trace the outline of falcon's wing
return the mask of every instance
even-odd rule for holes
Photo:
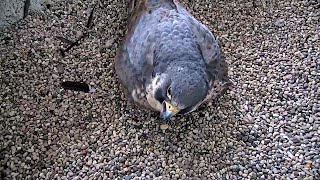
[[[140,3],[136,8],[132,14],[131,18],[129,19],[127,32],[118,50],[117,55],[115,61],[115,68],[120,81],[123,86],[125,90],[126,95],[130,101],[134,100],[146,105],[147,106],[149,105],[145,102],[141,102],[145,99],[143,98],[136,97],[143,94],[145,89],[145,83],[151,79],[153,68],[153,39],[154,41],[153,32],[152,21],[154,21],[146,11],[144,4]],[[137,92],[136,96],[134,94]]]
[[[213,98],[217,98],[225,93],[225,92],[233,83],[229,80],[228,73],[228,66],[225,60],[225,58],[221,49],[221,45],[219,41],[207,27],[192,16],[185,8],[181,6],[176,3],[179,13],[185,18],[193,32],[200,49],[205,60],[207,65],[207,70],[210,75],[210,90],[207,96],[203,101],[203,103]]]
[[[186,19],[195,36],[197,43],[199,46],[201,50],[203,56],[207,64],[207,67],[210,74],[214,79],[227,82],[229,81],[228,76],[228,67],[222,52],[221,50],[221,46],[219,41],[207,27],[196,19],[183,7],[179,5],[177,5],[179,13],[181,13]]]
[[[166,7],[163,9],[167,9],[167,13],[169,13],[170,9],[174,9],[175,7],[172,0],[132,0],[132,4],[136,4],[137,5],[132,12],[128,24],[126,35],[117,54],[115,65],[118,72],[121,80],[124,84],[131,85],[131,84],[138,85],[143,85],[151,79],[153,69],[154,49],[155,43],[159,42],[159,35],[157,29],[159,25],[163,19],[163,12],[155,10],[161,7]]]

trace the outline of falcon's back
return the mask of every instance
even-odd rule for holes
[[[125,38],[124,43],[127,49],[128,59],[132,65],[137,71],[143,71],[144,64],[148,62],[148,60],[152,60],[155,65],[159,63],[168,64],[166,61],[172,61],[178,57],[183,58],[181,56],[201,54],[201,53],[198,47],[192,31],[187,21],[187,17],[183,14],[179,13],[177,9],[177,5],[171,0],[144,0],[136,10],[130,20],[128,28],[128,33]],[[164,70],[165,66],[160,68]],[[192,52],[197,51],[199,52]]]

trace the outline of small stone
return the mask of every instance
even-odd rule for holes
[[[160,127],[161,130],[165,130],[169,128],[169,124],[161,124]]]
[[[306,161],[304,166],[306,170],[307,169],[311,169],[312,165],[313,162],[311,161]]]
[[[123,180],[128,180],[132,179],[132,177],[128,175],[127,175],[123,177],[125,179]]]
[[[277,19],[275,23],[275,26],[280,27],[284,27],[285,25],[285,20],[280,18],[281,19]]]
[[[11,153],[14,155],[16,153],[17,149],[15,146],[11,146]]]
[[[89,158],[87,162],[87,165],[90,166],[91,166],[93,162],[91,158]]]

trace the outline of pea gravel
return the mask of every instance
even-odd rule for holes
[[[43,13],[32,14],[16,24],[0,31],[0,72],[1,76],[0,143],[0,179],[171,179],[320,179],[320,40],[319,1],[314,0],[272,1],[202,1],[184,2],[192,13],[217,34],[222,42],[224,51],[230,66],[230,74],[235,86],[220,99],[211,103],[204,108],[186,117],[176,117],[170,128],[164,131],[160,129],[159,114],[138,109],[127,103],[115,75],[113,64],[116,50],[125,32],[127,15],[125,1],[117,0],[102,1],[95,9],[93,28],[86,30],[86,23],[95,2],[75,0],[76,1],[58,1],[46,4]],[[65,80],[88,82],[96,91],[92,93],[86,93],[63,90],[59,84]],[[90,34],[62,57],[58,48],[66,48],[67,45],[54,36],[62,36],[74,41],[86,31]]]

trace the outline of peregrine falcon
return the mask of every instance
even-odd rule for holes
[[[173,116],[177,114],[186,114],[195,110],[202,104],[224,93],[231,84],[228,75],[228,68],[221,50],[220,42],[206,26],[200,22],[193,16],[176,0],[131,0],[134,8],[129,19],[126,34],[118,50],[115,61],[115,69],[120,83],[128,100],[136,105],[159,112],[164,121],[168,121]]]

